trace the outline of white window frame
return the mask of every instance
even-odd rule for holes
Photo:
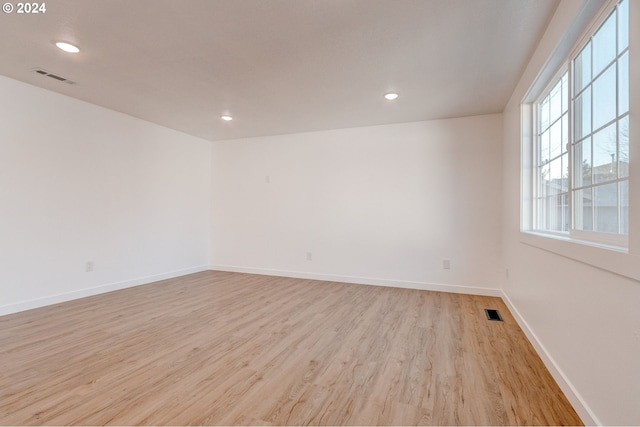
[[[574,227],[574,204],[573,165],[574,147],[573,128],[574,118],[573,93],[574,89],[573,62],[578,55],[608,18],[621,0],[610,0],[578,41],[563,59],[559,69],[548,79],[543,89],[536,92],[537,96],[533,98],[530,90],[526,98],[533,99],[528,106],[523,101],[523,130],[528,127],[527,136],[523,131],[523,148],[528,145],[529,149],[528,155],[523,155],[523,198],[522,209],[527,209],[531,212],[523,212],[521,230],[549,237],[620,251],[627,251],[629,244],[629,235],[579,230]],[[568,74],[568,85],[569,89],[565,101],[569,104],[568,119],[568,161],[569,165],[568,190],[568,210],[569,226],[567,232],[545,229],[540,226],[539,205],[539,177],[537,171],[539,161],[538,157],[539,147],[538,135],[540,134],[538,113],[540,104],[566,73]],[[614,123],[619,122],[617,113]],[[524,199],[529,198],[528,204]],[[527,178],[524,174],[531,174]],[[618,95],[616,91],[616,103]],[[526,190],[524,186],[530,186]],[[631,206],[629,214],[631,217]]]
[[[521,100],[520,121],[521,146],[520,181],[521,204],[520,209],[520,243],[564,257],[640,282],[640,196],[640,113],[640,81],[634,82],[634,76],[640,76],[640,11],[640,1],[629,1],[629,48],[631,52],[629,64],[629,125],[632,134],[629,140],[629,210],[628,243],[626,247],[617,243],[589,240],[577,233],[570,235],[566,233],[548,233],[536,231],[534,224],[534,196],[532,190],[534,150],[533,139],[535,135],[535,102],[571,62],[576,53],[597,30],[617,4],[619,0],[585,0],[575,8],[575,15],[569,20],[564,17],[567,27],[561,30],[555,29],[557,36],[551,48],[544,44],[538,48],[548,49],[546,59],[541,61],[534,56],[535,60],[545,64],[536,70],[527,70],[532,79],[528,90]],[[573,124],[573,116],[568,121]]]
[[[621,0],[614,0],[604,8],[599,19],[595,21],[589,32],[580,41],[570,53],[568,58],[569,86],[570,90],[569,95],[570,101],[569,118],[571,125],[569,131],[569,143],[572,147],[569,151],[570,165],[573,165],[573,159],[575,142],[573,132],[574,115],[575,108],[573,107],[575,86],[574,81],[574,70],[573,65],[574,61],[601,27],[614,11]],[[629,242],[628,234],[620,234],[591,231],[577,229],[574,222],[576,218],[572,210],[575,206],[572,193],[570,195],[570,216],[571,220],[570,235],[576,239],[590,241],[604,245],[627,249]],[[617,88],[620,80],[616,74],[616,112],[615,119],[597,129],[602,130],[611,124],[617,124],[621,121],[618,112],[619,94]],[[616,55],[613,62],[618,64],[618,58],[626,54],[630,54],[630,46],[627,46],[626,51],[619,55],[616,44]],[[573,185],[573,170],[570,172],[570,193],[576,191],[578,187]],[[605,73],[608,67],[604,67],[596,76],[592,76],[591,83],[593,89],[593,81]],[[606,183],[618,183],[629,179],[629,177],[623,178],[618,177],[614,180],[609,181]],[[593,92],[591,102],[591,119],[593,122]],[[592,190],[600,185],[593,183],[589,186]],[[591,129],[591,135],[597,134],[596,129]],[[629,117],[629,111],[621,116]],[[629,8],[631,1],[626,0]],[[616,41],[618,36],[617,27],[616,28]],[[594,159],[590,159],[593,167]]]
[[[533,229],[538,232],[557,236],[566,236],[569,231],[556,231],[543,228],[541,224],[540,207],[540,196],[538,193],[541,184],[537,170],[540,163],[539,152],[539,136],[542,130],[539,128],[540,120],[539,113],[540,105],[567,72],[566,66],[563,66],[553,77],[533,104],[532,117],[532,124],[533,128],[532,135],[533,147],[531,171],[533,175],[531,179],[532,209]],[[569,208],[568,211],[569,229],[571,228],[571,201],[570,197],[571,191],[571,174],[569,174],[568,190],[567,192]],[[571,138],[571,106],[569,104],[567,122],[568,126],[568,141],[570,144]],[[568,161],[571,165],[571,156],[570,149],[568,149]],[[570,96],[567,96],[566,102],[570,104]],[[570,78],[568,84],[569,88],[571,84]],[[562,111],[559,120],[562,120]],[[547,127],[550,129],[551,125]],[[562,158],[562,151],[560,156]]]

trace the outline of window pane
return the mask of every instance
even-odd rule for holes
[[[589,42],[574,61],[574,79],[575,93],[579,93],[582,89],[588,85],[591,80],[591,42]]]
[[[546,97],[543,101],[540,106],[540,130],[546,130],[549,126],[549,97]]]
[[[540,187],[539,194],[541,197],[545,197],[550,194],[550,168],[549,164],[539,167],[539,173]]]
[[[619,136],[618,169],[619,177],[627,177],[629,172],[629,117],[627,116],[618,122],[619,131],[618,136]]]
[[[593,104],[594,108],[593,115],[593,128],[596,129],[610,121],[616,117],[616,68],[614,64],[604,74],[594,81],[593,88]]]
[[[620,196],[619,194],[620,204],[620,219],[621,223],[620,226],[620,230],[622,234],[629,234],[629,189],[628,191],[629,182],[626,180],[619,182]]]
[[[551,91],[550,96],[550,121],[552,122],[556,120],[561,116],[562,110],[562,101],[561,80],[554,87]]]
[[[613,183],[600,186],[597,186],[593,188],[595,195],[595,203],[594,203],[596,219],[595,223],[596,227],[595,231],[611,233],[618,233],[618,187],[617,183]]]
[[[548,230],[555,231],[562,231],[563,227],[563,217],[562,196],[556,195],[548,198],[549,216],[547,227]]]
[[[569,189],[569,163],[568,154],[564,154],[561,158],[562,165],[561,172],[561,185],[560,192],[567,193]]]
[[[593,215],[592,192],[591,188],[586,189],[576,190],[574,193],[574,223],[576,229],[586,231],[593,231]]]
[[[561,194],[562,222],[562,229],[561,231],[567,232],[569,229],[569,220],[568,199],[568,194],[563,194],[562,196]]]
[[[575,101],[574,106],[574,124],[575,140],[578,140],[591,133],[591,88],[587,88]]]
[[[561,157],[550,162],[549,169],[549,179],[548,183],[549,187],[548,195],[555,195],[561,193],[562,185],[562,162]]]
[[[539,157],[540,164],[544,164],[545,163],[550,159],[549,154],[549,133],[551,133],[547,130],[541,135],[540,140],[540,159]]]
[[[592,181],[591,172],[592,168],[591,155],[591,139],[588,138],[574,146],[574,188],[591,185]]]
[[[546,224],[546,220],[548,216],[547,213],[548,209],[547,208],[547,199],[545,198],[539,198],[537,208],[538,206],[537,227],[539,229],[545,229],[547,228]]]
[[[616,16],[613,12],[596,33],[593,38],[593,72],[595,76],[614,60],[616,53]]]
[[[553,159],[558,156],[562,153],[562,121],[558,119],[552,126],[550,130],[549,142],[550,146],[550,152],[549,157]]]
[[[566,113],[562,118],[562,140],[561,145],[562,143],[561,149],[563,153],[566,153],[568,149],[568,116]]]
[[[629,19],[628,0],[625,0],[620,3],[618,10],[618,53],[622,52],[628,45],[629,31]]]
[[[617,178],[617,146],[616,125],[615,123],[598,132],[593,137],[593,168],[592,172],[594,183],[597,183],[612,180]]]
[[[565,73],[562,78],[562,96],[561,94],[562,102],[562,113],[568,112],[568,73]]]
[[[619,109],[618,114],[621,115],[629,110],[629,54],[625,53],[618,62],[618,84],[619,96],[618,100],[619,104]]]

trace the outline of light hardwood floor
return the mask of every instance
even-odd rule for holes
[[[200,424],[347,425],[542,425],[581,424],[578,417],[500,299],[496,298],[220,272],[205,272],[20,313],[0,317],[0,424],[93,425],[196,425]],[[499,308],[505,323],[487,321],[483,308]]]

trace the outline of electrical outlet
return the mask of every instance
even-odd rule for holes
[[[505,270],[505,277],[507,281],[509,278],[509,270],[507,267]]]
[[[306,257],[307,261],[312,261],[312,254],[311,252],[307,252],[307,253]]]
[[[87,272],[92,272],[94,268],[93,262],[91,261],[87,262],[86,261],[85,270]]]
[[[442,261],[442,268],[445,270],[450,270],[451,268],[451,261],[447,259],[446,259]]]
[[[265,177],[265,182],[266,184],[270,184],[270,177],[271,176],[267,175]]]

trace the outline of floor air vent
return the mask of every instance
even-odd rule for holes
[[[68,79],[52,73],[40,68],[37,68],[33,70],[36,73],[65,83],[70,84],[75,84],[75,82]]]
[[[502,322],[503,320],[498,310],[494,309],[485,309],[485,313],[487,317],[488,320]]]

